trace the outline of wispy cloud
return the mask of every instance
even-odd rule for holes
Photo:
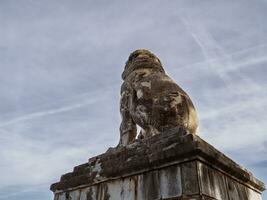
[[[266,56],[267,45],[265,44],[257,45],[249,48],[243,49],[233,53],[228,54],[216,41],[203,25],[195,23],[185,18],[181,18],[181,20],[184,24],[189,32],[196,42],[201,48],[202,52],[206,59],[205,61],[192,64],[188,66],[185,66],[186,68],[191,67],[194,65],[201,65],[201,67],[209,67],[212,71],[216,72],[218,76],[227,82],[228,78],[227,73],[233,71],[237,70],[241,68],[260,63],[267,61],[267,54]],[[182,67],[178,69],[182,69]]]
[[[229,56],[224,50],[216,41],[203,25],[191,22],[185,18],[181,18],[181,20],[184,24],[189,32],[196,42],[200,47],[205,58],[209,68],[215,72],[226,84],[229,79],[229,78],[226,74],[222,72],[224,68],[228,68],[232,66],[231,59],[230,61]],[[224,60],[219,60],[222,62],[218,63],[212,63],[211,61],[222,57],[226,57],[228,59]]]
[[[1,135],[0,140],[2,149],[0,153],[0,157],[2,161],[0,165],[1,169],[1,178],[0,187],[6,187],[16,185],[20,186],[33,185],[37,185],[45,183],[52,180],[56,179],[56,175],[62,171],[70,170],[73,166],[73,160],[77,164],[89,156],[90,152],[87,151],[87,145],[79,146],[60,146],[52,150],[50,145],[46,141],[38,140],[33,139],[33,138],[16,133],[10,133],[2,129],[0,131]],[[55,168],[54,169],[50,167],[51,163],[54,163]]]
[[[101,90],[101,95],[97,95],[97,94],[92,95],[91,93],[86,93],[78,96],[72,97],[71,97],[67,100],[76,99],[77,99],[77,97],[81,98],[82,96],[82,99],[79,99],[78,102],[75,102],[69,105],[60,106],[59,108],[55,108],[41,111],[24,115],[13,119],[11,119],[5,122],[0,122],[0,128],[18,123],[25,121],[31,120],[37,118],[48,116],[70,111],[76,109],[93,104],[97,102],[102,99],[102,100],[106,98],[110,94],[111,88],[109,87],[110,88]]]
[[[119,87],[121,83],[120,76],[125,60],[131,51],[137,48],[147,48],[155,52],[166,65],[166,70],[189,93],[199,113],[201,124],[201,136],[221,150],[230,152],[233,159],[238,161],[247,160],[246,164],[253,163],[264,163],[266,151],[258,148],[264,146],[261,141],[266,141],[267,84],[266,80],[267,46],[267,27],[263,20],[267,17],[265,4],[261,0],[253,1],[193,1],[189,0],[163,2],[156,0],[152,3],[139,1],[129,2],[120,1],[109,3],[64,0],[64,4],[50,0],[43,2],[23,0],[17,1],[0,1],[0,45],[1,50],[0,71],[0,108],[1,112],[0,123],[0,176],[0,199],[44,200],[30,189],[36,185],[46,184],[47,188],[35,188],[46,194],[50,194],[47,183],[58,179],[60,175],[69,171],[73,166],[86,161],[88,157],[101,152],[117,142],[119,125]],[[19,189],[12,192],[17,196],[10,196],[6,188],[12,185]],[[267,178],[263,172],[264,168],[255,165],[255,171],[260,172]]]
[[[3,199],[15,199],[19,196],[24,195],[22,194],[39,193],[40,195],[40,191],[46,190],[47,189],[47,185],[49,185],[49,183],[44,183],[40,185],[18,186],[12,186],[4,188],[5,192],[1,192],[0,194],[0,198]],[[46,197],[49,196],[51,198],[52,198],[52,194],[50,195],[45,195]],[[41,194],[43,195],[45,194]],[[45,200],[45,197],[44,198]]]
[[[227,54],[227,56],[223,55],[219,57],[194,63],[184,66],[182,66],[176,69],[178,71],[186,69],[195,70],[201,68],[209,67],[210,66],[206,64],[214,65],[212,64],[217,65],[216,63],[224,62],[230,58],[231,58],[232,62],[232,63],[231,67],[224,66],[223,71],[223,73],[225,73],[238,70],[242,68],[257,64],[262,63],[267,61],[267,57],[266,53],[267,49],[267,44],[261,44],[263,45],[258,45],[248,48],[244,49],[231,53]]]

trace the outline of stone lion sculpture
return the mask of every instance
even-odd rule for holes
[[[140,126],[141,130],[139,134],[139,138],[145,138],[159,133],[168,130],[178,127],[183,128],[188,132],[195,135],[198,127],[198,120],[196,112],[192,102],[189,97],[170,77],[166,75],[163,67],[159,59],[154,54],[147,50],[143,49],[139,49],[130,54],[124,70],[122,74],[123,83],[121,87],[120,114],[121,112],[122,120],[120,127],[120,141],[119,146],[125,146],[135,141],[137,134],[137,125]]]

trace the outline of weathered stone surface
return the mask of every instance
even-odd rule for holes
[[[158,171],[150,171],[152,172],[145,173],[140,176],[139,177],[139,183],[141,187],[139,193],[140,191],[140,199],[159,199],[160,197],[160,187],[159,180]]]
[[[97,193],[96,187],[92,186],[93,187],[90,187],[83,189],[80,190],[80,199],[83,200],[83,199],[86,200],[92,200],[96,199]]]
[[[199,189],[199,185],[197,169],[197,163],[195,162],[186,162],[188,163],[184,163],[181,165],[182,177],[182,186],[183,194],[186,195],[191,195],[198,194],[200,193]]]
[[[160,170],[159,171],[160,187],[161,191],[160,191],[162,198],[167,198],[181,196],[182,194],[181,174],[181,167],[176,165]]]
[[[177,130],[168,131],[140,141],[122,148],[112,149],[105,153],[92,158],[86,163],[75,167],[73,171],[62,176],[59,182],[51,185],[51,189],[55,194],[55,200],[66,200],[70,199],[74,200],[132,200],[175,199],[206,199],[229,200],[261,200],[261,193],[264,189],[264,184],[255,178],[248,171],[241,167],[201,139],[197,136],[192,134],[181,136]]]
[[[198,162],[199,177],[202,194],[206,195],[210,197],[213,197],[219,200],[227,200],[228,198],[226,184],[225,180],[225,176],[219,172],[200,162]]]
[[[166,74],[160,61],[156,56],[147,50],[143,49],[139,49],[131,53],[125,67],[122,77],[124,82],[121,87],[121,93],[120,110],[122,118],[120,129],[120,141],[119,145],[124,146],[134,142],[137,134],[137,129],[136,124],[142,128],[138,138],[145,138],[176,127],[182,127],[187,130],[192,134],[195,134],[198,126],[198,120],[196,111],[191,100],[187,94]]]

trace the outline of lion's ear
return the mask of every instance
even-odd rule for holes
[[[124,81],[126,77],[126,70],[124,70],[121,76]]]
[[[154,57],[153,60],[153,62],[157,63],[161,66],[162,66],[161,61],[156,57]]]

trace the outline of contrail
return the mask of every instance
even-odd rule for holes
[[[91,104],[95,102],[96,101],[90,101],[92,102],[87,102],[64,107],[60,108],[43,111],[33,113],[22,116],[8,121],[3,123],[0,123],[0,127],[2,127],[18,123],[18,122],[30,120],[39,117],[41,117],[49,115],[56,114],[69,111],[75,109]]]
[[[194,26],[187,21],[186,19],[182,18],[181,19],[181,20],[185,26],[192,37],[199,46],[200,47],[203,54],[206,59],[207,64],[208,62],[208,67],[212,69],[212,71],[216,73],[221,79],[223,81],[226,83],[228,82],[229,78],[226,74],[222,72],[225,67],[230,64],[227,62],[217,62],[216,64],[211,62],[212,60],[221,58],[222,57],[228,57],[222,49],[218,47],[218,45],[214,39],[210,35],[206,30],[205,28],[199,25]]]
[[[1,123],[0,124],[0,128],[21,122],[30,120],[50,115],[66,112],[79,108],[95,103],[101,99],[105,98],[108,94],[107,93],[109,92],[105,92],[105,93],[100,96],[102,97],[96,97],[92,98],[92,96],[89,97],[91,98],[83,102],[75,103],[74,104],[58,108],[41,111],[24,115],[14,119]]]
[[[230,54],[226,53],[225,51],[218,43],[210,34],[205,28],[199,25],[194,26],[189,23],[189,20],[179,17],[195,41],[201,48],[202,52],[206,59],[205,61],[195,63],[180,67],[179,69],[187,68],[193,66],[201,65],[209,67],[209,68],[219,64],[223,64],[223,68],[219,69],[222,74],[226,74],[228,72],[238,70],[239,68],[267,61],[266,50],[267,45],[266,43],[237,51]],[[264,52],[263,55],[254,56],[253,54],[257,53],[258,50],[262,50],[258,53]],[[242,60],[234,61],[241,58]],[[218,68],[213,70],[218,71]],[[208,63],[210,65],[204,65]]]
[[[231,54],[227,54],[225,51],[212,36],[205,28],[205,27],[198,24],[193,25],[187,20],[181,17],[181,20],[193,38],[200,47],[205,57],[208,64],[208,67],[212,69],[224,82],[229,91],[234,89],[228,85],[232,82],[231,77],[227,74],[231,71],[237,70],[240,66],[244,66],[261,62],[267,60],[266,54],[259,58],[250,58],[244,61],[237,63],[234,62]],[[257,84],[250,78],[240,73],[238,75],[243,82],[248,85],[254,85],[255,87],[262,88],[261,86]],[[266,47],[266,45],[262,45],[261,47]]]
[[[243,67],[244,67],[255,64],[261,63],[267,61],[267,55],[257,56],[255,56],[253,54],[256,50],[261,49],[265,53],[267,50],[267,49],[263,49],[267,47],[267,44],[262,44],[264,45],[260,45],[249,48],[243,49],[239,51],[234,52],[230,54],[226,54],[229,56],[227,57],[231,57],[233,66],[231,67],[233,68],[224,68],[224,72],[236,71],[237,70]],[[177,69],[178,70],[200,65],[204,67],[208,66],[205,64],[212,64],[218,62],[220,62],[226,59],[229,59],[224,56],[223,56],[219,58],[215,58],[199,62],[197,62],[187,65],[182,66]],[[234,58],[237,57],[242,57],[242,60],[236,60],[238,61],[235,60],[239,58]],[[250,57],[253,55],[254,57]]]
[[[189,21],[184,18],[181,18],[181,20],[184,24],[188,31],[196,42],[200,47],[204,56],[205,56],[206,60],[206,61],[209,65],[207,66],[210,68],[226,83],[228,82],[229,78],[227,74],[223,72],[224,68],[228,68],[233,65],[232,64],[230,57],[224,50],[216,41],[204,27],[200,25],[195,25],[193,26]],[[218,60],[223,57],[228,58],[223,61],[215,63],[212,63],[212,60]]]

